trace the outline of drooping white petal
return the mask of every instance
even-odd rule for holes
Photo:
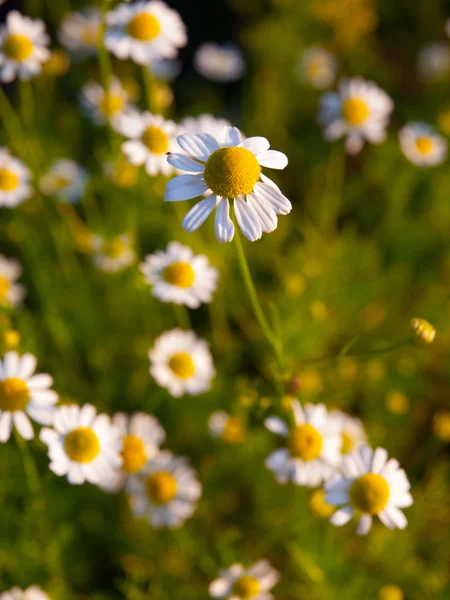
[[[26,440],[30,440],[34,438],[34,431],[30,421],[28,417],[25,413],[21,411],[16,411],[13,416],[14,424],[22,438]]]
[[[205,165],[196,161],[191,157],[176,153],[168,153],[167,158],[168,163],[174,167],[182,170],[194,173],[199,173],[204,171],[204,167]]]
[[[276,213],[272,207],[269,202],[262,198],[258,198],[255,194],[252,193],[247,195],[247,201],[250,206],[254,209],[257,214],[259,218],[262,230],[265,233],[269,233],[273,231],[277,228],[278,221]]]
[[[283,153],[275,150],[268,150],[257,155],[257,159],[260,165],[266,167],[280,170],[285,168],[288,164],[288,160],[287,156]]]
[[[234,209],[237,221],[240,228],[245,237],[250,241],[256,241],[262,237],[262,228],[257,214],[253,208],[245,201],[239,198],[235,198],[234,203]]]
[[[189,233],[198,229],[212,212],[216,204],[217,198],[215,195],[211,195],[194,205],[185,216],[182,223],[183,228]]]
[[[164,201],[180,201],[190,199],[197,197],[206,192],[208,188],[204,181],[199,178],[198,183],[187,185],[180,187],[176,187],[173,189],[166,189],[164,196]],[[174,181],[179,178],[177,177],[171,181]],[[183,175],[178,177],[184,177]]]
[[[230,217],[230,206],[228,198],[222,198],[218,204],[215,219],[215,230],[218,241],[222,243],[229,242],[234,238],[234,224]]]
[[[12,423],[12,413],[8,412],[4,412],[0,414],[0,444],[8,441],[10,437],[11,433]]]
[[[256,182],[252,193],[256,196],[264,199],[270,203],[276,214],[286,215],[290,213],[292,209],[292,204],[281,192],[277,186],[271,182],[272,184]]]
[[[371,515],[365,515],[360,518],[357,528],[357,535],[359,536],[363,536],[367,534],[370,530],[372,525],[372,519]]]
[[[288,435],[289,430],[287,425],[282,419],[272,416],[265,419],[264,422],[265,427],[271,432],[284,437]]]
[[[353,508],[349,507],[345,507],[338,510],[334,513],[330,519],[331,523],[336,526],[342,526],[349,522],[353,515]]]
[[[34,372],[36,368],[37,360],[35,356],[29,353],[26,353],[21,357],[19,367],[16,376],[20,379],[24,380],[31,376],[33,372]]]

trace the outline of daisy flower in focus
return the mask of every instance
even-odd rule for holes
[[[225,127],[231,127],[231,123],[225,119],[215,117],[210,114],[202,114],[196,117],[188,117],[182,120],[178,127],[182,133],[187,133],[195,135],[205,133],[209,134],[217,139],[221,139]]]
[[[323,126],[325,139],[332,141],[346,136],[346,149],[349,154],[356,154],[361,150],[365,140],[373,144],[378,144],[384,141],[386,134],[385,130],[388,124],[393,107],[393,102],[387,94],[373,82],[367,81],[360,77],[339,80],[338,92],[327,92],[321,98],[318,116],[319,123]]]
[[[373,516],[377,515],[384,525],[391,529],[395,528],[404,529],[408,522],[401,509],[413,505],[413,499],[409,491],[410,485],[406,475],[396,459],[388,459],[387,451],[382,448],[378,448],[374,451],[366,445],[345,456],[342,463],[342,475],[325,484],[326,496],[326,502],[332,505],[341,507],[333,514],[330,520],[333,525],[340,526],[346,524],[352,517],[355,512],[361,513],[357,530],[358,535],[366,535],[372,526]]]
[[[291,428],[281,419],[277,417],[267,417],[264,422],[266,428],[286,439],[286,447],[275,450],[265,461],[267,468],[275,473],[276,480],[283,484],[291,481],[296,484],[314,487],[330,477],[335,471],[340,461],[341,437],[336,425],[327,413],[326,407],[322,404],[306,404],[304,409],[296,399],[292,404],[293,414],[295,425]]]
[[[122,441],[122,448],[121,452],[122,462],[121,468],[117,471],[115,480],[111,482],[109,489],[112,491],[117,491],[122,488],[129,476],[139,472],[144,468],[148,461],[158,453],[160,446],[164,440],[166,435],[158,420],[153,416],[143,413],[138,412],[130,416],[123,413],[118,413],[113,416],[112,423],[119,431]]]
[[[130,476],[126,489],[129,494],[132,512],[138,517],[145,517],[154,528],[166,527],[177,528],[187,519],[191,517],[195,510],[196,504],[202,493],[202,487],[197,479],[196,472],[190,467],[187,459],[183,457],[175,457],[171,452],[163,450],[159,452],[144,468],[139,474]]]
[[[172,302],[185,305],[192,309],[198,308],[202,303],[209,303],[212,299],[212,295],[216,289],[219,276],[218,270],[209,265],[208,258],[204,255],[194,255],[190,248],[177,242],[170,242],[165,251],[159,251],[146,257],[140,268],[148,284],[152,285],[152,295],[164,302]]]
[[[147,65],[160,58],[176,58],[179,48],[187,45],[187,37],[185,27],[178,12],[169,8],[165,3],[159,0],[152,0],[148,2],[141,1],[128,5],[122,3],[106,14],[107,29],[105,33],[104,45],[107,49],[120,59],[130,59],[138,64]]]
[[[196,395],[209,391],[215,372],[212,357],[207,342],[197,337],[195,332],[178,329],[173,329],[162,334],[155,342],[153,347],[149,352],[150,372],[157,384],[168,389],[169,393],[175,397],[180,397],[184,394]]]
[[[426,167],[435,166],[443,163],[447,156],[447,142],[444,137],[438,134],[432,126],[426,123],[418,122],[410,122],[401,128],[398,135],[402,152],[413,164],[422,167]]]
[[[341,436],[342,443],[341,448],[341,454],[348,454],[367,442],[364,426],[361,420],[338,410],[333,410],[329,412],[329,419],[336,424],[335,425]]]
[[[60,159],[53,162],[47,173],[42,176],[39,183],[42,193],[49,196],[54,196],[62,202],[69,203],[75,203],[79,201],[83,195],[88,181],[88,175],[84,168],[71,159]]]
[[[101,270],[105,272],[117,272],[127,267],[135,262],[136,258],[135,252],[131,245],[131,241],[129,236],[124,234],[112,238],[107,241],[99,236],[94,236],[93,243],[94,256],[93,260],[95,265]]]
[[[97,125],[103,125],[108,121],[115,127],[119,122],[120,118],[129,107],[129,94],[122,85],[120,79],[116,77],[112,77],[110,83],[109,89],[106,93],[104,88],[96,82],[92,81],[85,84],[81,91],[81,105],[86,115]]]
[[[244,439],[244,425],[241,418],[232,416],[224,411],[216,411],[209,416],[208,423],[209,433],[214,437],[220,438],[229,443],[234,444],[241,443]]]
[[[308,83],[313,87],[319,89],[324,89],[330,87],[333,83],[335,79],[337,67],[336,59],[333,54],[320,47],[311,47],[304,50],[297,65],[297,72],[302,80]]]
[[[24,590],[17,587],[11,589],[0,594],[0,600],[50,600],[49,597],[39,586],[33,585]]]
[[[229,600],[273,600],[273,596],[269,591],[275,586],[279,579],[279,572],[273,568],[267,560],[261,560],[256,563],[247,569],[242,564],[236,563],[232,564],[229,568],[221,571],[218,578],[212,582],[209,587],[209,593],[211,598],[225,598]]]
[[[450,48],[447,42],[434,42],[424,46],[419,53],[417,59],[417,67],[420,78],[426,82],[446,77],[450,72]]]
[[[219,142],[212,134],[204,133],[196,135],[186,134],[178,136],[177,140],[179,145],[186,154],[170,153],[167,159],[172,166],[188,173],[174,178],[168,183],[164,197],[164,201],[177,201],[191,199],[205,193],[209,194],[206,198],[197,203],[186,215],[183,221],[183,228],[189,232],[196,231],[216,207],[215,229],[218,242],[230,242],[234,236],[234,224],[230,216],[230,200],[234,200],[234,212],[238,225],[247,239],[254,241],[261,238],[263,232],[271,232],[277,228],[277,214],[288,214],[292,208],[290,201],[282,194],[278,186],[262,173],[261,167],[284,169],[289,161],[283,153],[269,149],[270,145],[267,139],[262,137],[254,137],[243,140],[240,131],[234,127],[225,127]]]
[[[17,11],[10,11],[6,18],[6,23],[0,26],[0,81],[7,83],[12,81],[17,77],[22,80],[28,80],[40,73],[42,67],[42,63],[49,59],[50,53],[47,47],[50,40],[45,31],[45,23],[39,19],[32,19],[22,15]]]
[[[122,458],[120,454],[122,447],[122,442],[120,432],[116,427],[112,426],[110,417],[105,414],[98,415],[95,407],[89,404],[80,407],[74,404],[58,407],[53,416],[53,428],[43,428],[40,433],[40,440],[48,446],[48,455],[50,459],[49,469],[59,476],[66,476],[69,483],[76,485],[88,482],[107,488],[116,480],[116,470],[122,466]]]
[[[101,39],[101,22],[100,11],[93,9],[87,9],[82,11],[69,13],[63,18],[60,26],[59,35],[60,43],[78,57],[82,57],[96,55],[98,51],[98,46]]]
[[[167,153],[176,150],[176,141],[177,127],[173,121],[167,120],[160,115],[152,114],[148,112],[141,113],[131,110],[128,114],[124,114],[120,120],[117,130],[129,140],[122,144],[122,151],[130,163],[137,166],[144,165],[147,172],[150,176],[155,176],[160,173],[166,176],[170,175],[174,170],[167,160]]]
[[[32,174],[22,161],[12,156],[7,148],[0,146],[0,206],[12,208],[17,206],[30,197],[32,190],[29,183]]]
[[[52,377],[47,374],[34,374],[37,362],[36,357],[29,353],[19,356],[14,350],[5,354],[4,358],[0,362],[0,442],[5,442],[9,440],[13,424],[23,439],[30,440],[35,436],[29,417],[38,423],[47,425],[51,423],[56,404],[59,398],[57,393],[50,389],[53,383]]]
[[[0,307],[13,307],[19,305],[22,301],[25,295],[25,288],[20,284],[16,283],[17,279],[21,276],[22,268],[18,261],[14,259],[9,259],[2,255],[0,255]]]
[[[199,47],[195,53],[194,58],[194,64],[195,68],[202,76],[213,81],[225,83],[237,80],[244,76],[246,69],[245,61],[241,50],[233,44],[229,43],[221,46],[215,42],[206,42]]]

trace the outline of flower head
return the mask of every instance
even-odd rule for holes
[[[22,301],[25,295],[25,288],[20,284],[16,283],[17,279],[21,276],[22,268],[19,262],[14,259],[8,259],[2,255],[0,255],[0,307],[13,307],[19,305]]]
[[[118,125],[121,117],[129,108],[129,94],[122,85],[121,81],[116,77],[112,77],[107,93],[101,85],[93,81],[86,83],[83,87],[81,93],[81,105],[86,115],[97,125],[103,125],[109,121],[114,127]]]
[[[210,415],[208,422],[209,433],[214,437],[222,438],[225,441],[231,444],[238,444],[244,441],[244,423],[240,417],[230,415],[224,411],[216,411]]]
[[[337,66],[336,59],[333,54],[322,48],[313,46],[304,50],[297,65],[297,71],[300,78],[304,81],[308,83],[313,87],[319,89],[325,89],[331,86],[335,79]]]
[[[219,574],[219,578],[211,582],[209,589],[209,593],[212,598],[222,598],[230,600],[274,600],[270,590],[277,584],[279,577],[278,571],[273,568],[267,560],[261,560],[246,569],[242,564],[236,563],[231,565],[228,569],[222,570]]]
[[[124,234],[108,239],[104,239],[99,236],[95,236],[93,240],[93,245],[94,255],[93,260],[95,265],[102,271],[111,273],[120,271],[134,263],[136,259],[136,254],[131,244],[130,236]]]
[[[447,156],[447,142],[444,137],[438,134],[432,126],[425,123],[415,122],[411,122],[402,127],[399,133],[399,138],[401,149],[404,155],[414,164],[421,167],[428,167],[438,165],[443,163]]]
[[[70,13],[64,16],[60,26],[59,37],[61,44],[69,50],[76,56],[80,58],[97,54],[99,44],[101,40],[101,22],[100,11],[93,9],[88,9],[83,11]]]
[[[420,51],[417,58],[417,67],[420,78],[426,82],[437,80],[448,76],[450,69],[450,48],[447,42],[434,42],[425,45]]]
[[[360,419],[349,415],[338,410],[333,410],[329,412],[329,417],[334,423],[341,436],[342,443],[341,448],[341,454],[344,455],[367,443],[364,426]]]
[[[225,83],[237,80],[244,76],[246,69],[245,61],[241,50],[233,44],[229,43],[221,46],[215,42],[204,42],[197,50],[194,56],[194,64],[195,68],[201,75],[210,80]]]
[[[29,183],[32,174],[22,161],[12,156],[7,148],[0,147],[0,207],[3,206],[10,208],[16,207],[30,197],[32,190]]]
[[[41,191],[46,195],[55,197],[62,202],[67,203],[75,203],[79,201],[83,195],[88,181],[88,175],[84,168],[71,159],[60,159],[53,162],[46,174],[42,176],[39,183]]]
[[[37,585],[33,585],[24,590],[15,587],[7,591],[0,593],[0,600],[50,600],[48,595]]]

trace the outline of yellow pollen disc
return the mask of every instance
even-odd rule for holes
[[[126,246],[123,241],[118,238],[113,239],[108,241],[104,243],[102,249],[102,253],[106,256],[112,258],[119,258],[126,250]]]
[[[30,395],[28,387],[24,381],[18,378],[12,377],[0,381],[0,409],[4,411],[12,412],[24,410],[30,399]]]
[[[303,424],[292,429],[288,438],[288,447],[290,452],[293,457],[306,461],[310,461],[319,457],[322,450],[323,442],[322,435],[311,424]]]
[[[101,39],[101,35],[100,28],[96,25],[92,24],[88,24],[84,29],[81,34],[80,38],[83,43],[88,46],[94,46],[98,45]]]
[[[162,471],[160,472],[156,472],[149,476],[145,482],[147,494],[151,502],[162,505],[168,504],[175,496],[177,491],[177,483],[175,477],[169,472]]]
[[[233,596],[237,596],[243,600],[249,600],[257,596],[260,592],[260,585],[258,579],[253,577],[244,575],[236,581],[233,587]]]
[[[342,110],[344,118],[349,125],[356,126],[361,125],[368,117],[370,112],[367,103],[363,100],[359,98],[349,98],[344,102]]]
[[[432,151],[433,147],[433,143],[431,139],[428,137],[418,137],[415,142],[417,150],[422,154],[428,154]]]
[[[343,454],[347,454],[352,451],[354,444],[353,440],[347,433],[343,432],[341,435],[342,444],[341,449],[341,453]]]
[[[85,427],[79,427],[66,435],[64,443],[65,450],[69,458],[75,462],[86,463],[93,461],[98,455],[100,451],[100,443],[97,435],[91,428]]]
[[[138,40],[146,42],[150,41],[157,37],[161,30],[161,26],[157,18],[153,14],[142,12],[133,17],[127,25],[127,33],[132,37]]]
[[[104,95],[99,104],[100,109],[105,116],[109,117],[118,113],[124,106],[125,102],[123,96],[116,95],[108,92],[104,94]]]
[[[231,147],[227,148],[221,148],[212,153],[205,166],[204,174],[204,178],[207,185],[216,195],[228,198],[234,198],[242,194],[251,193],[260,175],[261,169],[259,164],[254,154],[245,148]]]
[[[366,514],[376,515],[383,511],[387,504],[390,496],[390,491],[388,483],[380,474],[368,473],[361,476],[354,481],[350,488],[350,498],[352,506]]]
[[[317,518],[322,519],[327,519],[333,514],[335,510],[334,506],[328,504],[325,500],[325,491],[321,489],[319,490],[315,490],[310,496],[308,505],[310,510]]]
[[[16,189],[19,183],[19,177],[13,172],[9,170],[4,168],[0,168],[0,190],[3,191],[8,192]]]
[[[141,439],[133,435],[126,435],[123,441],[123,449],[121,454],[123,459],[122,469],[128,473],[135,473],[141,470],[145,464],[147,460],[144,444]]]
[[[226,441],[234,444],[242,442],[244,438],[244,427],[242,422],[239,417],[229,417],[227,421],[222,434],[222,438]]]
[[[160,128],[155,126],[149,126],[142,135],[142,142],[152,153],[157,154],[163,154],[167,152],[169,147],[169,138],[167,134]]]
[[[53,182],[56,190],[60,190],[65,188],[70,184],[70,180],[66,177],[55,177]]]
[[[176,262],[164,268],[163,277],[165,281],[173,285],[183,288],[188,288],[193,285],[195,278],[195,273],[190,263],[186,262]]]
[[[169,366],[172,371],[178,378],[183,379],[187,379],[191,377],[195,374],[195,365],[193,360],[188,353],[181,352],[175,354],[170,358],[169,362]]]
[[[307,69],[307,70],[311,77],[318,76],[324,72],[326,67],[325,63],[322,61],[317,60],[308,64]]]
[[[5,277],[0,275],[0,303],[4,303],[6,301],[9,289],[10,289],[10,284],[11,286],[10,280]]]
[[[32,53],[33,49],[33,45],[30,39],[24,35],[18,34],[13,34],[5,39],[3,46],[3,50],[7,57],[18,62],[24,61],[29,58]]]

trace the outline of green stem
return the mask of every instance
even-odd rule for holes
[[[179,326],[184,329],[192,329],[191,325],[189,313],[187,309],[184,305],[174,304],[174,309]]]
[[[17,114],[7,96],[2,86],[0,86],[0,114],[2,123],[10,140],[10,146],[17,149],[18,153],[23,156],[27,154],[27,147],[24,143],[25,137],[20,119]]]
[[[152,90],[153,84],[153,77],[151,73],[149,68],[145,65],[143,65],[141,70],[142,72],[142,76],[143,80],[146,99],[147,107],[150,112],[152,112],[153,106]]]

